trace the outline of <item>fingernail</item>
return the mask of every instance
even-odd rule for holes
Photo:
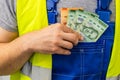
[[[84,40],[84,37],[82,36],[81,35],[80,40]]]
[[[71,53],[72,52],[67,52],[67,55],[70,55]]]

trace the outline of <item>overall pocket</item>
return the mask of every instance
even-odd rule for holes
[[[71,50],[71,55],[67,56],[63,55],[53,55],[53,61],[52,80],[99,80],[101,79],[103,63],[104,49],[104,44],[105,44],[103,39],[101,40],[96,41],[98,42],[88,42],[90,43],[81,42]]]

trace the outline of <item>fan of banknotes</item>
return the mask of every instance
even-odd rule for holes
[[[61,11],[61,23],[66,25],[72,29],[80,33],[84,38],[83,42],[96,42],[105,31],[108,27],[108,25],[101,20],[100,20],[98,15],[94,13],[86,11],[80,8],[79,9],[77,8],[62,8]]]

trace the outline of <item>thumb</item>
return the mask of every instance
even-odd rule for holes
[[[78,37],[79,41],[83,41],[84,39],[84,38],[80,33],[76,32],[75,32]]]

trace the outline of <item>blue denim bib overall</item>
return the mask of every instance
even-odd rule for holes
[[[96,11],[96,12],[104,22],[106,22],[109,26],[107,30],[105,32],[100,38],[97,42],[91,42],[87,43],[85,42],[81,42],[71,50],[71,55],[67,56],[63,55],[53,55],[52,59],[53,59],[52,76],[52,80],[105,80],[106,78],[106,74],[110,58],[112,48],[113,44],[114,36],[114,26],[115,26],[114,22],[111,22],[110,20],[110,16],[112,12],[109,9],[109,5],[111,1],[112,0],[98,0],[98,5]],[[58,0],[48,0],[48,4],[47,4],[49,8],[48,9],[48,19],[50,24],[56,23],[57,22],[56,19],[55,20],[57,14],[55,2],[56,4]],[[51,7],[50,3],[54,4],[51,9],[50,7]]]

